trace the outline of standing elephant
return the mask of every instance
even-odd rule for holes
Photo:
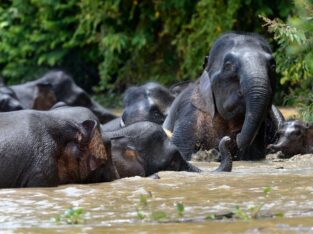
[[[176,146],[170,142],[169,138],[163,130],[161,126],[155,123],[146,121],[142,122],[138,122],[118,130],[109,132],[102,132],[105,142],[108,137],[111,142],[112,154],[112,158],[118,172],[121,177],[140,176],[149,176],[160,171],[170,170],[177,171],[200,172],[200,169],[199,169],[188,162],[184,159]],[[218,171],[231,171],[231,162],[229,159],[227,152],[228,151],[227,146],[221,146],[223,154],[221,165],[218,169]]]
[[[265,156],[267,125],[274,129],[277,121],[272,119],[275,115],[271,113],[271,106],[274,93],[276,80],[275,73],[275,63],[270,46],[265,39],[255,34],[228,33],[221,36],[214,44],[209,55],[205,60],[204,69],[200,78],[191,86],[186,89],[177,97],[172,105],[171,110],[163,125],[167,129],[173,132],[172,142],[177,146],[185,158],[189,160],[193,152],[199,149],[208,149],[217,148],[220,141],[224,136],[229,136],[232,142],[230,147],[232,154],[243,160],[251,160],[260,159]]]
[[[129,125],[136,122],[143,121],[148,121],[153,122],[159,124],[163,123],[169,111],[171,105],[175,97],[171,93],[168,89],[157,83],[153,82],[149,82],[141,86],[134,86],[127,89],[123,97],[123,104],[124,110],[121,118],[124,125]]]
[[[25,187],[37,187],[56,186],[61,184],[76,183],[85,183],[111,181],[119,177],[111,157],[109,145],[103,143],[97,119],[90,110],[82,107],[60,108],[49,111],[23,110],[11,112],[0,113],[0,146],[1,150],[0,155],[0,188]]]
[[[45,106],[52,106],[57,102],[61,101],[65,103],[70,106],[81,106],[89,108],[99,119],[101,123],[105,123],[117,117],[111,113],[96,102],[91,99],[84,90],[79,87],[70,76],[65,73],[61,71],[51,71],[46,74],[42,77],[36,80],[22,84],[16,85],[11,86],[11,87],[15,93],[25,109],[30,109],[36,104],[35,99],[41,96],[36,95],[36,90],[40,90],[44,88],[49,89],[49,93],[53,92],[55,96],[54,102],[51,94],[51,99],[47,100],[51,103],[47,104],[42,103],[41,105]]]
[[[274,144],[270,144],[268,147],[270,150],[275,152],[280,151],[284,154],[284,157],[289,158],[297,154],[306,154],[313,153],[313,123],[309,124],[298,120],[291,120],[285,122],[281,124],[277,132],[278,139]]]

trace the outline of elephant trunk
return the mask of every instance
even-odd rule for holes
[[[241,83],[243,91],[245,98],[246,109],[244,121],[241,131],[237,136],[236,142],[239,149],[241,150],[245,150],[247,146],[251,145],[254,140],[265,117],[271,103],[272,99],[272,90],[269,79],[266,69],[260,69],[256,71],[247,72],[245,77],[241,77]],[[256,67],[255,63],[254,66],[250,64],[250,70]]]
[[[232,170],[232,156],[230,151],[229,148],[231,140],[230,137],[226,136],[222,138],[219,144],[219,152],[221,160],[220,166],[214,171],[221,172],[231,172]]]

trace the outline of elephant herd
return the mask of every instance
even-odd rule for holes
[[[128,88],[123,95],[123,114],[116,116],[91,99],[84,90],[79,87],[69,75],[61,71],[52,71],[37,80],[18,85],[8,86],[0,80],[0,176],[0,188],[51,186],[73,183],[83,183],[106,182],[125,177],[136,176],[150,176],[162,170],[200,172],[201,170],[189,162],[193,154],[200,150],[218,149],[220,165],[217,171],[232,171],[232,160],[255,160],[264,159],[267,152],[280,150],[288,157],[298,153],[313,152],[313,125],[299,121],[285,121],[278,109],[272,103],[276,84],[275,63],[270,46],[265,39],[256,34],[240,33],[225,33],[214,43],[209,55],[205,57],[202,74],[196,81],[179,83],[169,88],[154,82]]]

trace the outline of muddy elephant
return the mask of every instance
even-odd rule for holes
[[[11,111],[22,110],[23,108],[22,104],[21,104],[16,95],[14,91],[6,85],[1,77],[0,78],[0,112],[6,112]]]
[[[277,129],[275,116],[272,112],[272,101],[274,93],[276,80],[275,73],[275,63],[270,46],[265,39],[256,34],[226,33],[219,38],[214,44],[209,55],[205,60],[205,67],[200,78],[191,86],[186,89],[177,97],[172,105],[170,112],[163,125],[167,129],[173,132],[172,142],[177,146],[185,158],[189,160],[193,152],[199,149],[209,149],[216,148],[223,136],[229,136],[232,142],[231,151],[235,158],[246,160],[254,160],[264,158],[265,154],[267,127]]]
[[[129,125],[136,122],[143,121],[147,121],[154,122],[159,124],[163,123],[169,111],[170,106],[175,98],[168,89],[161,85],[152,81],[141,86],[135,86],[128,88],[123,96],[123,106],[124,110],[121,118],[124,125]]]
[[[0,155],[0,188],[25,187],[39,187],[56,186],[61,184],[76,183],[85,183],[111,181],[119,177],[110,154],[110,145],[104,143],[99,128],[98,120],[89,109],[81,107],[72,107],[70,108],[60,108],[49,111],[25,110],[12,112],[0,113],[0,146],[1,150]]]
[[[277,132],[278,141],[273,144],[270,144],[268,147],[271,151],[276,152],[280,151],[283,153],[284,157],[289,158],[297,154],[306,154],[313,153],[313,123],[305,123],[299,120],[290,120],[281,124]]]
[[[47,96],[51,97],[46,99],[49,103],[42,103],[46,98],[41,98],[41,104],[46,109],[56,103],[61,101],[65,103],[70,106],[81,106],[86,107],[93,111],[99,119],[101,123],[105,123],[117,117],[111,113],[96,102],[91,99],[84,90],[77,86],[73,79],[67,74],[62,71],[51,71],[46,74],[42,77],[36,80],[22,84],[16,85],[12,85],[11,87],[15,93],[25,109],[29,109],[33,107],[35,103],[35,99],[42,96],[35,93],[44,89],[51,93]]]
[[[112,155],[113,161],[121,177],[140,176],[149,176],[160,171],[170,170],[177,171],[199,172],[202,171],[184,159],[176,146],[170,142],[169,138],[163,130],[161,126],[155,123],[145,121],[132,124],[116,131],[108,132],[103,132],[104,139],[109,138],[111,142],[112,150]],[[227,154],[227,147],[223,146],[225,157],[222,157],[221,165],[218,169],[218,171],[231,171],[231,162]]]

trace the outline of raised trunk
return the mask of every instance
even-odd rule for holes
[[[219,144],[219,152],[221,160],[221,164],[220,165],[216,170],[218,172],[231,172],[232,168],[232,156],[229,149],[229,145],[231,140],[230,137],[226,136],[222,138]]]

